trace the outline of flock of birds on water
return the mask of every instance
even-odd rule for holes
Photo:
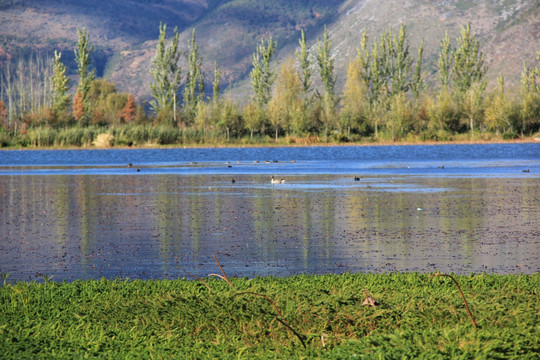
[[[272,185],[279,184],[283,184],[286,182],[284,178],[277,179],[273,174],[271,177],[271,183]],[[356,176],[353,177],[354,181],[360,181],[360,177]],[[524,173],[529,173],[531,169],[525,169],[521,171]],[[445,169],[444,165],[440,166],[438,166],[438,169]],[[233,177],[230,182],[234,184],[236,181]],[[128,167],[131,168],[133,167],[133,164],[129,162]],[[136,172],[140,172],[140,168],[136,168]],[[279,161],[275,160],[273,162],[277,163]],[[228,165],[229,169],[233,165]],[[268,163],[271,161],[266,161],[264,162]],[[294,160],[291,162],[295,162]],[[191,163],[194,164],[196,163]]]

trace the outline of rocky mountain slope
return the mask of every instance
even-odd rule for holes
[[[314,44],[321,35],[324,25],[328,26],[333,46],[339,84],[344,81],[346,63],[355,55],[362,32],[366,31],[371,38],[376,38],[390,27],[396,29],[402,22],[408,26],[412,49],[415,53],[421,38],[425,40],[425,69],[432,79],[436,79],[436,62],[440,41],[447,31],[454,40],[465,22],[470,21],[473,31],[481,41],[481,49],[486,55],[490,70],[488,74],[492,84],[499,73],[505,76],[507,84],[518,84],[523,64],[534,64],[536,51],[540,50],[540,2],[535,0],[294,0],[93,0],[0,0],[0,63],[38,49],[45,54],[57,49],[63,52],[65,61],[74,71],[73,50],[77,37],[77,28],[86,27],[95,48],[93,60],[100,76],[105,76],[117,85],[118,89],[131,92],[141,99],[148,97],[150,77],[148,71],[158,35],[160,22],[168,24],[170,32],[176,25],[181,33],[181,41],[185,48],[192,29],[197,30],[197,40],[209,78],[215,60],[224,73],[223,84],[239,94],[246,94],[249,82],[245,80],[251,65],[251,58],[257,42],[263,37],[273,36],[279,43],[278,60],[293,56],[301,29],[306,29],[309,43]]]

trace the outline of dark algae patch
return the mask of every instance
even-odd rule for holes
[[[506,358],[538,359],[540,351],[540,275],[452,275],[462,290],[478,327],[472,324],[458,289],[450,278],[415,273],[347,274],[337,275],[299,275],[287,277],[230,278],[213,276],[192,280],[78,280],[71,283],[47,281],[42,283],[10,282],[8,277],[0,288],[0,358],[5,359],[76,358],[207,359],[211,358],[230,359],[277,358],[281,359],[420,358]],[[372,298],[365,307],[366,293]]]

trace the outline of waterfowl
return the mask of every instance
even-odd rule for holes
[[[281,184],[285,183],[285,180],[283,178],[278,180],[279,179],[276,179],[272,174],[271,179],[271,184]]]
[[[233,183],[235,183],[235,179],[233,178],[232,177],[231,183],[235,184]]]
[[[354,177],[354,181],[360,181],[360,177],[356,176]]]
[[[530,171],[530,169],[524,169],[526,170],[522,170],[522,172],[527,173],[531,172]]]

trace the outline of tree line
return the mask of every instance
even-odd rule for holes
[[[136,103],[133,95],[117,91],[114,84],[103,78],[96,78],[90,59],[93,49],[86,29],[78,29],[78,40],[74,50],[77,69],[77,84],[73,85],[59,51],[49,60],[36,56],[6,64],[0,74],[0,145],[46,146],[61,145],[88,145],[101,133],[110,133],[115,145],[124,145],[238,142],[302,141],[358,141],[449,140],[467,136],[476,139],[497,136],[507,139],[528,136],[540,130],[540,51],[537,56],[538,66],[523,68],[519,90],[510,95],[500,75],[496,89],[487,91],[487,65],[478,40],[468,24],[463,27],[459,36],[453,40],[447,34],[441,39],[437,65],[438,84],[427,84],[423,58],[423,41],[415,51],[410,48],[407,26],[401,25],[397,31],[390,29],[372,40],[365,31],[354,56],[348,63],[343,89],[336,91],[337,74],[335,70],[331,39],[326,28],[313,47],[309,47],[303,30],[295,54],[278,65],[275,56],[278,46],[272,37],[260,40],[252,57],[250,100],[241,103],[222,93],[220,68],[214,63],[212,74],[205,74],[194,28],[185,49],[180,45],[177,27],[171,38],[167,38],[167,24],[160,24],[156,51],[151,63],[150,100],[147,107]]]

